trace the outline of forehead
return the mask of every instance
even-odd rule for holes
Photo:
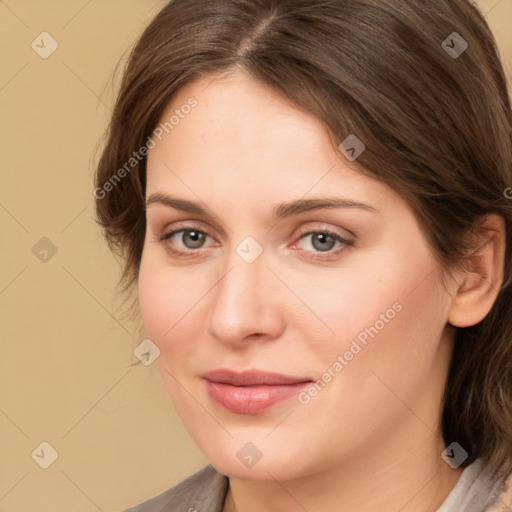
[[[168,128],[149,155],[147,193],[151,194],[172,191],[193,200],[202,197],[212,199],[229,196],[231,202],[235,202],[234,193],[240,200],[240,206],[247,211],[271,200],[273,204],[299,198],[341,194],[353,200],[368,203],[374,202],[384,194],[395,194],[389,187],[353,169],[343,155],[332,146],[326,130],[319,120],[267,86],[247,75],[230,73],[203,77],[181,88],[164,110],[160,118],[161,125]]]
[[[163,124],[182,109],[188,111],[187,104],[193,99],[198,103],[172,130],[176,144],[181,134],[189,136],[192,130],[199,150],[212,143],[217,155],[224,150],[237,155],[253,155],[256,148],[273,148],[274,155],[278,148],[293,150],[305,146],[309,147],[325,145],[327,135],[319,120],[296,105],[290,100],[245,73],[232,72],[204,77],[182,87],[165,109],[160,119]],[[263,159],[269,153],[263,153],[258,156]]]

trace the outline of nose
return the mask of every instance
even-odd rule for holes
[[[208,334],[218,341],[233,348],[242,347],[246,345],[248,341],[259,341],[263,342],[279,338],[284,328],[284,303],[280,301],[284,291],[279,289],[280,282],[269,269],[264,254],[252,263],[247,263],[235,253],[231,259],[225,271],[212,292],[210,308],[206,326]]]

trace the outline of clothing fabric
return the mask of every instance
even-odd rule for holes
[[[218,472],[213,466],[207,465],[173,487],[152,498],[124,511],[125,512],[222,512],[229,485],[229,481],[228,477]]]
[[[505,483],[500,484],[493,476],[489,468],[482,470],[482,464],[480,459],[476,459],[470,466],[466,467],[460,476],[456,485],[436,512],[512,512],[512,475],[509,476]]]
[[[220,473],[212,465],[207,465],[168,490],[123,512],[222,512],[229,485],[228,477]],[[483,472],[481,460],[477,459],[462,472],[456,485],[436,512],[512,512],[512,473],[502,485],[494,478],[488,468]]]

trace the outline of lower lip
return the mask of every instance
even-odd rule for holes
[[[310,385],[310,382],[304,382],[296,384],[284,385],[266,385],[244,386],[237,386],[209,381],[205,380],[209,396],[215,402],[229,411],[234,413],[253,414],[261,412],[282,401],[290,398],[296,395],[304,388]]]

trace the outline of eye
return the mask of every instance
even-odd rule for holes
[[[200,229],[195,227],[190,227],[172,230],[164,234],[160,238],[160,242],[165,242],[168,250],[175,255],[181,257],[192,257],[198,254],[205,244],[206,240],[211,237],[206,233]],[[310,230],[300,236],[299,240],[305,240],[310,237],[309,245],[314,250],[302,249],[306,252],[311,253],[308,257],[313,258],[325,258],[339,253],[345,250],[350,246],[354,245],[354,242],[345,238],[338,234],[327,230]],[[291,248],[296,248],[297,243],[295,243]],[[334,250],[337,244],[339,248]]]
[[[197,228],[191,227],[190,228],[173,230],[163,235],[159,240],[163,242],[173,242],[168,244],[168,247],[170,251],[178,255],[185,256],[191,255],[190,252],[197,252],[198,249],[201,249],[209,235]],[[177,245],[178,240],[183,245],[182,249],[175,249],[172,245]]]
[[[306,250],[307,252],[320,253],[315,255],[311,255],[313,257],[319,258],[326,257],[321,254],[327,252],[326,256],[336,254],[347,249],[348,246],[352,246],[353,242],[336,233],[324,230],[320,230],[316,231],[310,231],[300,236],[300,240],[310,238],[309,246],[313,247],[313,251]],[[337,243],[341,246],[337,250],[333,250]]]

